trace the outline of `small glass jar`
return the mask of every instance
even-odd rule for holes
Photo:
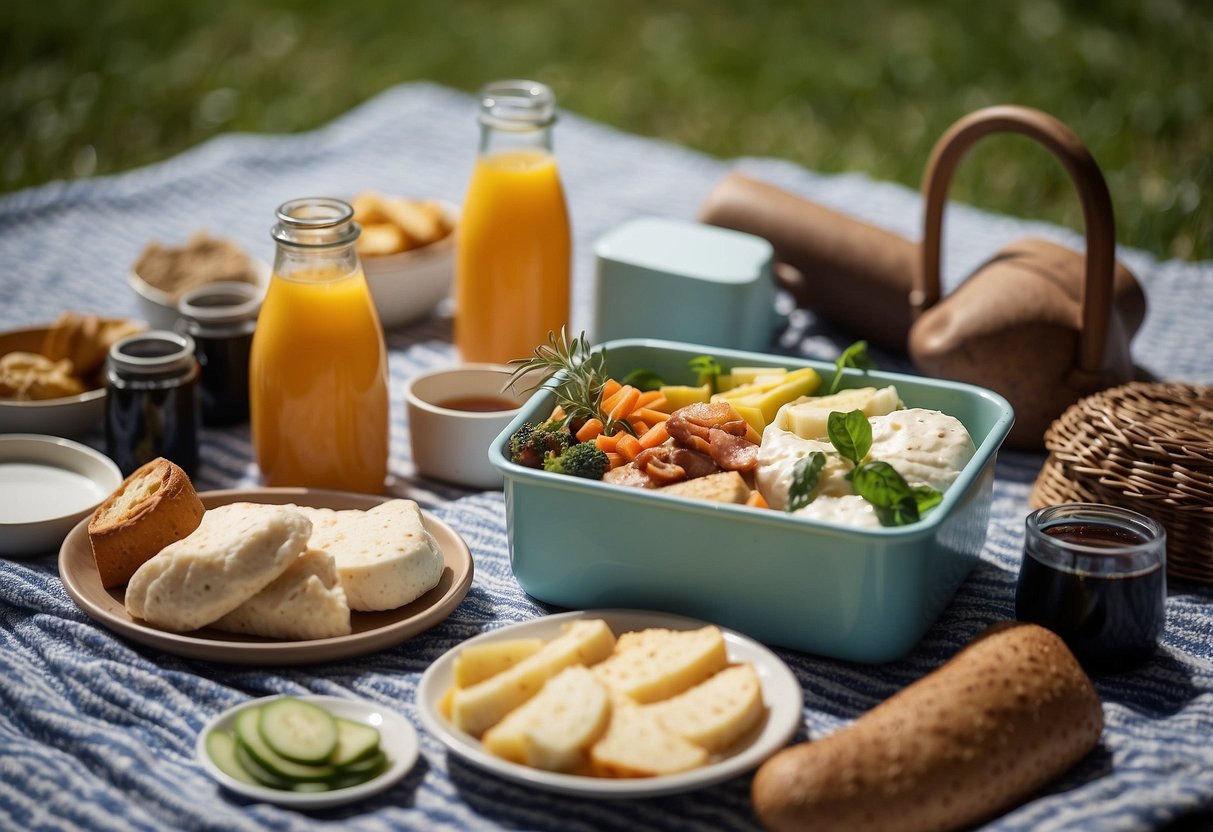
[[[1027,517],[1023,560],[1016,588],[1016,614],[1019,619],[1040,624],[1058,633],[1088,670],[1115,672],[1127,670],[1147,660],[1155,651],[1165,623],[1166,582],[1165,578],[1166,532],[1159,522],[1134,511],[1112,506],[1076,502],[1039,509]]]
[[[261,301],[259,289],[248,283],[223,281],[202,286],[184,294],[177,305],[182,318],[178,327],[193,339],[200,372],[201,411],[203,424],[210,426],[227,426],[247,422],[249,417],[249,362],[254,331]]]
[[[108,354],[106,368],[106,410],[105,427],[107,452],[125,476],[156,457],[162,456],[175,463],[192,477],[198,469],[200,408],[197,393],[199,370],[193,339],[182,333],[153,330],[128,336],[113,344]]]

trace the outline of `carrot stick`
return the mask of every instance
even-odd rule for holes
[[[604,428],[604,423],[599,419],[595,417],[591,417],[584,424],[575,435],[578,442],[585,442],[595,438],[603,432]]]
[[[626,464],[627,462],[620,453],[608,452],[606,454],[608,461],[609,468],[612,470]]]
[[[622,433],[618,433],[613,435],[599,434],[594,440],[597,447],[606,453],[610,454],[615,452],[619,441],[621,437],[628,434]]]
[[[665,421],[660,421],[655,424],[639,437],[638,441],[642,448],[648,449],[664,443],[669,437]]]
[[[637,408],[651,408],[659,410],[665,403],[665,398],[660,390],[653,390],[642,393],[637,404]]]
[[[643,449],[635,436],[625,433],[621,435],[616,447],[617,452],[629,462],[633,460]]]
[[[669,414],[660,411],[645,407],[639,407],[630,415],[637,418],[643,419],[651,424],[659,421],[663,421],[669,418]]]
[[[640,393],[638,389],[630,385],[625,385],[613,395],[603,401],[601,409],[606,412],[610,420],[620,419],[625,417],[635,409]]]
[[[605,381],[601,395],[601,398],[605,400],[616,393],[622,386],[620,382],[612,378]]]

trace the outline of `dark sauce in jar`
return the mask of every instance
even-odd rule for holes
[[[1106,574],[1096,574],[1058,557],[1054,549],[1043,560],[1033,553],[1031,543],[1026,547],[1016,593],[1016,614],[1019,619],[1042,624],[1060,635],[1088,670],[1115,672],[1129,669],[1148,659],[1154,652],[1163,629],[1165,617],[1165,574],[1162,560],[1142,566],[1127,565],[1131,551],[1150,542],[1148,537],[1132,528],[1107,523],[1062,521],[1042,528],[1044,535],[1059,542],[1102,550],[1100,558],[1126,558],[1125,568],[1108,570]]]
[[[261,301],[257,288],[248,283],[218,282],[201,287],[185,294],[179,302],[179,311],[183,316],[180,328],[193,338],[200,371],[201,410],[203,423],[212,426],[226,426],[248,422],[250,413],[249,366],[254,331]]]
[[[200,417],[197,392],[199,370],[194,355],[194,344],[188,336],[164,331],[151,331],[125,337],[111,347],[106,367],[107,387],[105,428],[107,453],[125,476],[160,455],[177,464],[191,477],[197,472],[199,459],[198,436]]]

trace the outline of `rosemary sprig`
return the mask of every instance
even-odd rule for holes
[[[619,430],[634,431],[626,420],[611,420],[601,409],[602,391],[608,378],[605,368],[606,350],[593,351],[584,331],[570,342],[563,326],[560,333],[549,332],[548,343],[537,346],[532,358],[514,359],[508,363],[515,366],[507,386],[512,389],[526,377],[536,374],[538,379],[519,392],[528,392],[541,388],[551,389],[555,393],[557,402],[571,422],[581,422],[590,418],[601,419],[608,434]]]

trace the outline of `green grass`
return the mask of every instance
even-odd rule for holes
[[[708,2],[432,0],[428,3],[369,0],[347,4],[221,0],[205,3],[39,0],[12,0],[0,7],[0,189],[10,191],[61,178],[117,172],[162,159],[224,131],[293,132],[318,126],[393,84],[423,78],[468,91],[495,77],[534,77],[553,85],[562,107],[635,133],[662,137],[717,156],[764,155],[785,158],[821,172],[852,170],[918,188],[931,146],[953,120],[993,103],[1020,103],[1044,109],[1071,126],[1087,143],[1106,175],[1116,210],[1119,242],[1166,257],[1213,258],[1213,4],[1182,0],[1063,0],[899,2],[889,0]],[[951,196],[982,208],[1082,228],[1078,202],[1060,165],[1022,136],[995,136],[980,142],[960,168]]]

